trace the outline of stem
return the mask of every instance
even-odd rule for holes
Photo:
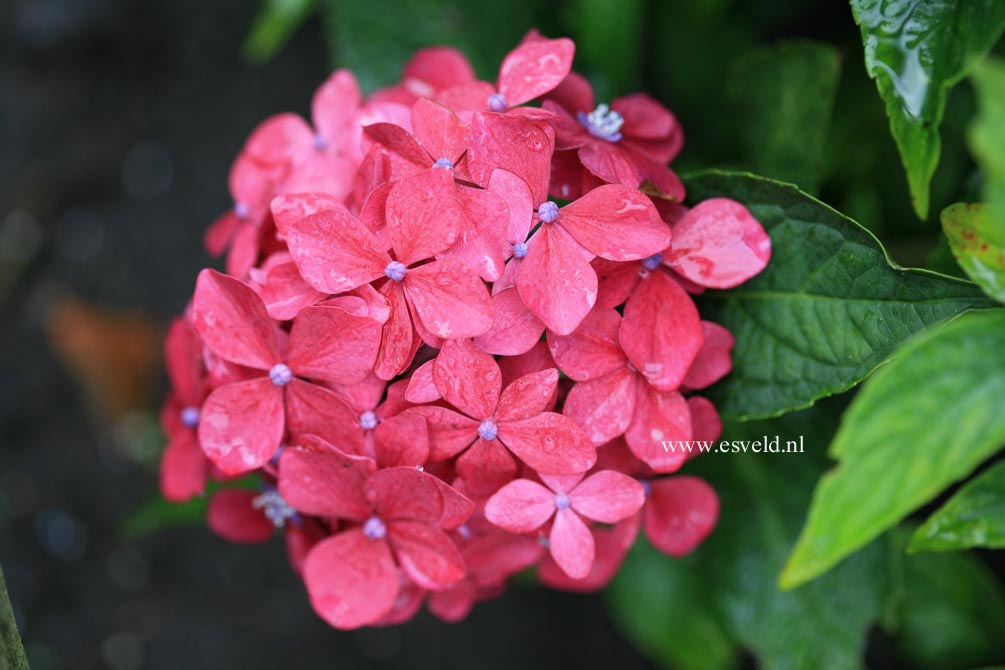
[[[0,670],[29,670],[29,666],[18,632],[3,575],[2,568],[0,568]]]

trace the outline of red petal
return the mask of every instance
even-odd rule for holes
[[[735,341],[731,333],[725,328],[717,324],[706,321],[701,321],[704,338],[703,345],[688,371],[683,381],[683,386],[690,389],[700,389],[708,387],[728,374],[732,368],[731,351],[734,345]]]
[[[590,519],[604,523],[615,523],[636,514],[642,507],[645,502],[645,492],[641,484],[633,478],[616,471],[604,470],[591,475],[576,486],[569,494],[571,505],[576,512]]]
[[[465,56],[455,48],[439,46],[419,49],[406,66],[403,73],[403,84],[417,96],[430,97],[430,93],[456,85],[473,81],[475,76],[473,69]],[[427,90],[412,90],[417,83],[426,84]]]
[[[490,176],[487,188],[492,192],[501,197],[508,207],[509,221],[506,231],[505,238],[510,244],[525,241],[533,223],[534,208],[535,204],[529,187],[523,179],[514,173],[503,170],[493,170]]]
[[[364,434],[359,422],[359,414],[346,404],[342,398],[334,392],[317,385],[294,379],[286,388],[285,400],[287,429],[294,438],[306,435],[315,435],[334,445],[344,452],[359,455],[364,453]]]
[[[310,152],[304,159],[297,163],[279,189],[280,193],[294,193],[317,192],[326,193],[339,200],[344,199],[352,190],[357,167],[354,163],[342,157],[316,151]]]
[[[297,575],[301,575],[303,563],[311,549],[326,536],[326,532],[316,521],[309,519],[301,519],[300,525],[288,524],[285,528],[284,538],[287,556],[293,570]]]
[[[463,481],[466,489],[470,494],[479,497],[490,495],[517,475],[518,469],[517,463],[506,448],[497,440],[488,441],[480,438],[456,460],[456,471]]]
[[[550,128],[546,129],[534,122],[523,118],[489,112],[480,112],[473,116],[470,128],[470,143],[467,160],[471,175],[475,182],[483,187],[488,186],[493,170],[500,169],[514,173],[525,181],[530,189],[535,203],[546,200],[550,178],[550,165],[554,142]]]
[[[252,502],[259,495],[255,491],[233,488],[216,491],[210,499],[207,509],[207,524],[211,531],[229,541],[240,543],[257,543],[264,542],[271,538],[275,530],[274,524],[265,517],[263,513],[252,506]]]
[[[257,469],[267,462],[279,447],[284,433],[284,410],[282,389],[273,385],[268,377],[261,377],[250,380],[234,382],[219,387],[210,394],[201,410],[198,432],[199,441],[207,457],[225,474],[234,475]]]
[[[771,241],[761,225],[742,204],[726,198],[713,198],[702,202],[690,210],[674,228],[674,235],[668,262],[678,272],[688,279],[702,286],[721,289],[735,287],[763,270],[771,257]]]
[[[444,460],[458,454],[474,442],[476,438],[479,422],[447,408],[434,406],[423,406],[408,409],[406,413],[415,413],[426,418],[429,433],[430,447],[429,461],[434,462]]]
[[[206,231],[204,237],[204,245],[208,253],[215,258],[222,255],[227,249],[237,231],[243,222],[232,210],[228,210],[214,221]]]
[[[405,129],[397,125],[389,123],[375,123],[365,127],[364,131],[369,138],[416,166],[422,168],[427,168],[431,166],[433,161],[414,136]]]
[[[324,453],[295,448],[286,448],[282,453],[279,463],[278,488],[283,499],[292,507],[305,514],[360,521],[366,520],[370,513],[370,505],[364,494],[364,484],[376,466],[371,459],[331,451]]]
[[[558,103],[564,110],[573,115],[579,112],[592,112],[596,106],[594,95],[589,81],[581,75],[575,72],[570,72],[560,85],[550,92],[547,99]]]
[[[667,391],[679,388],[702,346],[704,337],[698,311],[689,295],[674,281],[662,271],[654,271],[641,281],[626,303],[619,338],[625,353],[642,375],[656,388]]]
[[[545,412],[533,417],[517,421],[499,423],[498,428],[499,439],[512,452],[531,468],[544,474],[570,474],[588,471],[595,463],[596,451],[586,434],[568,417],[553,412]]]
[[[419,404],[430,403],[438,400],[442,397],[434,385],[433,376],[433,369],[436,358],[423,364],[414,370],[409,378],[405,394],[405,398],[409,403]]]
[[[492,416],[498,403],[502,384],[500,370],[494,359],[469,340],[449,340],[445,341],[433,367],[433,380],[439,394],[454,407],[475,419],[485,419]]]
[[[566,398],[563,410],[564,414],[572,419],[586,434],[594,445],[601,445],[622,434],[628,429],[635,409],[635,387],[638,382],[635,374],[625,369],[589,381],[576,383],[569,392]]]
[[[522,261],[517,279],[517,288],[521,297],[531,312],[545,324],[548,329],[560,335],[566,335],[575,330],[595,304],[597,291],[597,277],[575,241],[559,228],[545,223],[530,241],[528,254]]]
[[[316,304],[325,298],[327,294],[316,290],[307,283],[301,276],[295,264],[291,261],[276,265],[269,270],[266,276],[266,280],[261,290],[261,297],[265,304],[270,317],[279,321],[291,320],[304,308]]]
[[[307,556],[303,566],[303,576],[312,605],[317,613],[331,625],[340,629],[354,629],[377,621],[391,610],[399,589],[398,571],[394,563],[389,545],[385,540],[370,540],[357,528],[331,537],[317,544]]]
[[[596,309],[589,314],[571,335],[559,336],[549,332],[547,337],[550,352],[559,368],[567,375],[577,381],[586,381],[599,378],[626,367],[628,362],[618,342],[618,333],[621,326],[621,316],[613,309]]]
[[[291,255],[304,279],[317,290],[332,294],[344,292],[383,276],[386,267],[390,260],[382,245],[371,232],[342,208],[335,210],[327,210],[306,217],[288,225],[286,235]]]
[[[457,198],[457,188],[450,171],[445,169],[429,169],[407,178],[395,184],[388,197],[386,210],[388,235],[398,260],[407,266],[438,254],[452,245],[465,224],[462,209]]]
[[[180,317],[173,320],[165,338],[165,360],[167,372],[173,392],[181,405],[197,405],[202,401],[204,369],[202,359],[203,344],[193,326],[187,319]]]
[[[701,396],[691,396],[687,401],[691,417],[693,440],[700,441],[715,442],[722,434],[722,422],[717,411],[711,401]],[[692,456],[697,455],[692,452]]]
[[[430,593],[427,605],[430,612],[446,623],[457,623],[465,619],[473,608],[478,591],[477,583],[472,579],[465,579],[444,590],[435,591]]]
[[[268,370],[279,361],[272,323],[261,300],[255,291],[239,280],[207,268],[199,274],[192,304],[193,323],[207,347],[219,356],[231,362],[255,368]]]
[[[324,211],[344,209],[341,200],[327,193],[318,192],[290,194],[279,195],[271,200],[270,207],[276,229],[284,236],[289,225],[307,216]]]
[[[533,372],[538,372],[557,366],[548,349],[547,342],[540,341],[526,353],[520,355],[503,357],[497,361],[503,374],[503,380],[504,386],[520,377]]]
[[[551,368],[542,371],[525,375],[507,385],[498,403],[498,407],[494,419],[499,422],[512,421],[530,418],[552,408],[559,377],[557,369]]]
[[[420,344],[415,336],[411,319],[402,288],[401,283],[388,281],[381,287],[380,294],[388,301],[389,315],[381,330],[381,346],[374,367],[374,374],[384,380],[390,380],[405,370],[410,364],[414,355]]]
[[[648,198],[636,189],[614,184],[598,187],[560,210],[558,221],[582,246],[594,253],[609,260],[622,261],[642,259],[663,251],[669,246],[671,237],[670,228],[661,220],[657,211]]]
[[[686,401],[678,392],[660,392],[640,380],[637,385],[635,411],[630,425],[625,434],[625,439],[633,453],[655,471],[661,473],[673,472],[679,469],[687,458],[689,454],[679,446],[675,451],[663,446],[662,441],[687,441],[693,439],[690,415]]]
[[[604,588],[616,575],[627,553],[634,543],[637,536],[640,523],[637,515],[621,522],[610,528],[595,527],[590,529],[595,541],[595,557],[588,575],[581,579],[571,579],[552,559],[543,561],[537,573],[541,583],[551,588],[580,593],[591,593]]]
[[[474,503],[464,495],[439,478],[434,478],[443,499],[443,513],[438,523],[439,527],[448,530],[456,529],[470,519],[474,511]]]
[[[429,453],[429,438],[425,419],[420,415],[403,413],[389,418],[380,423],[374,430],[374,437],[377,461],[380,467],[407,466],[417,467],[425,464]]]
[[[334,72],[322,86],[317,89],[312,100],[312,118],[317,131],[334,149],[338,148],[338,143],[346,138],[355,119],[362,100],[362,94],[353,73],[345,69],[339,69]]]
[[[421,98],[413,104],[411,117],[414,136],[432,159],[446,158],[453,163],[458,161],[467,148],[467,131],[452,111],[427,99]]]
[[[388,538],[402,567],[411,579],[423,588],[438,589],[446,587],[462,579],[467,572],[462,558],[453,542],[443,531],[427,524],[413,521],[394,521],[388,524]]]
[[[622,130],[628,133],[634,138],[653,140],[659,140],[669,137],[675,130],[678,125],[672,113],[660,103],[646,94],[637,93],[612,100],[611,109],[620,113],[624,121]],[[669,162],[670,158],[666,158],[663,162]]]
[[[490,330],[475,338],[475,343],[484,350],[495,355],[508,356],[519,355],[527,352],[539,342],[544,331],[544,325],[527,309],[515,288],[510,288],[500,292],[492,297],[493,324]]]
[[[646,505],[645,520],[645,532],[653,546],[665,553],[675,557],[683,556],[689,553],[702,542],[715,527],[719,512],[719,500],[713,488],[699,478],[687,476],[651,480],[651,491]]]
[[[439,258],[452,258],[479,275],[485,281],[495,281],[501,276],[504,269],[506,257],[510,254],[511,246],[505,237],[506,229],[509,222],[509,210],[505,201],[497,195],[489,191],[466,187],[458,188],[459,201],[464,211],[465,223],[456,242],[451,248],[439,255]]]
[[[488,501],[485,506],[485,517],[492,523],[512,533],[526,533],[536,530],[549,520],[556,511],[555,502],[555,493],[542,485],[526,479],[518,479],[507,484],[497,491]]]
[[[285,163],[312,149],[313,133],[306,121],[295,113],[281,113],[267,119],[255,128],[245,145],[244,152],[250,157],[261,164]]]
[[[567,38],[525,42],[508,54],[500,67],[499,80],[499,89],[509,107],[514,107],[541,96],[558,86],[569,73],[575,53],[575,44]]]
[[[421,322],[429,332],[438,337],[453,339],[474,337],[487,332],[492,325],[492,305],[489,293],[482,281],[467,269],[446,259],[409,269],[403,283],[406,295]]]
[[[342,384],[352,384],[363,380],[373,369],[380,341],[381,325],[373,318],[356,316],[336,307],[319,307],[306,308],[300,312],[293,324],[290,335],[288,365],[297,375]]]
[[[203,493],[205,488],[208,471],[208,462],[196,438],[195,432],[190,429],[184,429],[172,436],[161,458],[160,467],[160,488],[165,499],[174,502],[183,502]]]
[[[591,173],[606,182],[613,184],[619,184],[633,188],[638,188],[643,180],[643,176],[629,153],[618,145],[597,139],[589,142],[578,149],[578,156],[583,165]]]
[[[575,579],[585,578],[589,573],[594,561],[595,553],[595,546],[593,537],[589,529],[575,512],[571,509],[564,509],[557,512],[549,537],[550,553],[558,565],[571,577]]]
[[[643,267],[638,263],[630,262],[625,263],[611,261],[601,258],[597,258],[591,263],[598,277],[598,286],[597,307],[604,308],[612,308],[623,304],[634,289],[639,280],[640,273],[644,271]]]
[[[380,518],[386,520],[409,520],[431,523],[437,523],[443,512],[443,500],[435,477],[411,467],[391,467],[376,471],[368,478],[365,488],[367,498]]]

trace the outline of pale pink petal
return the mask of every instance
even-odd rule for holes
[[[193,324],[206,346],[219,356],[231,362],[250,367],[267,370],[280,361],[271,320],[261,299],[254,290],[239,280],[207,268],[199,274],[192,303]]]
[[[651,387],[640,379],[637,384],[635,411],[631,422],[625,434],[625,438],[633,454],[658,473],[669,473],[678,470],[688,458],[689,453],[678,444],[674,450],[664,446],[664,442],[689,441],[693,439],[690,414],[686,401],[678,392],[661,392]]]
[[[475,338],[475,343],[484,350],[495,355],[508,356],[519,355],[527,352],[539,342],[544,331],[544,324],[527,309],[516,288],[510,288],[500,292],[492,297],[493,323],[490,330]]]
[[[704,480],[688,476],[650,480],[651,491],[645,509],[645,531],[647,537],[654,547],[671,556],[677,557],[687,555],[704,540],[716,525],[719,512],[719,500],[714,490]]]
[[[626,368],[589,381],[576,383],[566,397],[563,412],[575,422],[586,434],[594,445],[601,445],[623,434],[630,424],[635,408],[635,387],[637,383],[637,376]]]
[[[564,572],[574,579],[582,579],[588,575],[593,564],[595,556],[595,545],[593,536],[580,517],[571,509],[562,509],[556,514],[549,537],[549,546],[551,555]]]
[[[642,507],[645,502],[645,492],[641,484],[633,478],[619,472],[608,470],[603,470],[590,475],[575,487],[568,495],[572,508],[578,513],[590,519],[604,523],[615,523],[636,514]]]
[[[507,484],[498,490],[488,501],[485,506],[485,517],[492,523],[512,533],[524,533],[531,532],[539,528],[550,519],[555,512],[555,493],[542,485],[526,479],[518,479]]]
[[[284,417],[283,390],[273,384],[267,376],[226,384],[215,389],[206,400],[201,409],[198,431],[199,441],[206,455],[218,469],[226,474],[235,475],[257,469],[266,463],[278,449],[284,433]]]
[[[433,376],[433,369],[436,358],[423,364],[414,370],[408,380],[408,384],[405,393],[405,398],[409,403],[419,404],[430,403],[439,400],[441,396],[434,383]]]
[[[562,336],[549,332],[547,339],[550,352],[559,368],[571,378],[577,381],[587,381],[598,378],[627,367],[628,361],[618,342],[618,333],[621,326],[621,316],[613,309],[595,309],[586,317],[575,331],[568,335]]]

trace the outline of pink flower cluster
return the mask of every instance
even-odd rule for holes
[[[541,582],[556,588],[590,592],[610,581],[641,528],[654,546],[674,557],[688,553],[708,535],[717,520],[718,498],[706,482],[676,475],[687,455],[663,448],[663,440],[716,440],[722,427],[713,404],[695,393],[730,372],[733,338],[725,328],[701,319],[690,294],[736,286],[765,268],[771,241],[744,206],[723,198],[686,208],[682,183],[667,166],[684,143],[679,123],[663,105],[640,93],[597,105],[587,80],[571,71],[574,43],[532,33],[504,60],[495,83],[478,81],[466,60],[451,48],[426,48],[409,63],[400,82],[364,99],[351,72],[338,70],[315,93],[311,123],[292,113],[269,118],[252,133],[229,175],[234,207],[210,227],[206,241],[211,253],[226,254],[227,275],[208,269],[200,274],[190,306],[169,331],[165,350],[173,389],[162,416],[170,441],[160,469],[163,493],[173,501],[204,494],[209,477],[223,482],[257,472],[258,489],[215,484],[207,515],[210,528],[231,541],[264,541],[280,526],[317,613],[338,629],[401,622],[423,606],[447,621],[462,619],[476,601],[500,594],[511,574],[535,566]]]

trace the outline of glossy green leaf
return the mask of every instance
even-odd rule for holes
[[[943,210],[941,218],[943,228],[947,236],[954,256],[967,275],[980,286],[990,296],[1000,302],[1005,302],[1005,218],[1000,218],[994,214],[990,206],[982,203],[969,204],[957,203]],[[1001,146],[1005,154],[1005,142]]]
[[[971,151],[984,173],[983,200],[991,206],[996,220],[1005,222],[1005,60],[998,58],[990,58],[976,69],[971,78],[977,93],[978,103],[978,113],[969,130],[968,140]]]
[[[995,305],[971,283],[924,270],[904,269],[894,266],[875,237],[853,221],[792,186],[748,174],[710,171],[685,180],[692,203],[713,196],[727,196],[746,204],[772,237],[773,256],[765,271],[735,290],[706,292],[702,306],[702,316],[725,326],[736,336],[733,373],[708,392],[723,415],[740,419],[766,417],[809,406],[822,397],[839,393],[857,384],[890,356],[900,343],[927,327],[946,320],[969,308]]]
[[[906,170],[915,210],[921,218],[927,218],[929,203],[929,185],[938,163],[940,151],[939,127],[944,113],[948,89],[966,75],[969,68],[989,51],[1005,27],[1005,4],[998,0],[850,0],[854,16],[861,29],[868,73],[875,79],[889,117],[891,130]]]
[[[747,54],[734,69],[729,88],[732,98],[737,101],[738,118],[744,119],[739,129],[745,149],[745,166],[761,175],[794,183],[809,193],[816,193],[821,175],[822,154],[833,110],[835,95],[841,70],[839,56],[835,48],[825,44],[806,41],[802,42],[784,42],[771,48],[759,49]]]
[[[1005,345],[1005,309],[968,314],[912,340],[862,388],[850,407],[829,451],[841,463],[823,477],[815,492],[806,525],[780,579],[785,587],[794,587],[820,575],[942,491],[948,485],[966,476],[981,462],[1005,444],[1005,365],[1000,364]]]
[[[982,473],[966,484],[958,491],[915,532],[909,547],[910,552],[955,550],[972,547],[1005,548],[1005,461]]]
[[[262,63],[272,58],[289,40],[294,33],[310,16],[316,4],[316,0],[264,0],[242,47],[245,58],[254,62]]]
[[[12,608],[7,591],[2,569],[0,569],[0,670],[28,670],[29,666],[19,635]]]

